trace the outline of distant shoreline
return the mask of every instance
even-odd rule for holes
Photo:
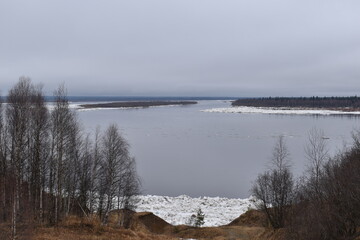
[[[352,112],[356,112],[360,111],[360,98],[356,96],[351,97],[289,97],[279,97],[257,98],[239,99],[232,102],[232,107],[241,107],[274,108],[278,109],[299,110],[324,110],[337,111]]]
[[[88,109],[91,108],[145,108],[157,106],[161,106],[180,105],[190,105],[199,103],[196,101],[128,101],[126,102],[118,102],[102,103],[90,104],[86,104],[78,105],[82,108]]]

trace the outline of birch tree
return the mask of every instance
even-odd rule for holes
[[[2,99],[0,96],[0,195],[1,209],[0,214],[1,214],[0,218],[4,221],[8,220],[7,219],[7,215],[6,194],[6,183],[7,185],[6,177],[7,169],[6,152],[6,148],[5,133],[5,129],[3,115],[3,110]]]
[[[30,193],[29,195],[31,206],[33,206],[36,218],[42,221],[43,207],[43,193],[45,186],[46,171],[49,152],[48,142],[49,138],[49,115],[48,110],[46,106],[44,96],[42,90],[42,85],[38,85],[34,90],[33,95],[31,101],[31,108],[30,113],[31,113],[29,134],[31,139],[30,143],[29,170],[29,176],[28,180]]]
[[[50,175],[49,188],[51,193],[54,196],[53,209],[54,216],[50,215],[50,222],[57,224],[60,218],[60,214],[64,212],[66,207],[63,201],[66,176],[66,170],[68,170],[69,152],[69,148],[71,148],[71,131],[75,130],[73,126],[74,122],[74,116],[69,107],[69,105],[65,88],[62,84],[54,93],[55,101],[54,109],[51,113],[51,136],[52,140],[51,145],[51,152]]]
[[[100,178],[100,129],[101,128],[97,127],[95,133],[95,138],[92,153],[92,157],[90,173],[90,186],[89,193],[89,209],[90,213],[94,213],[94,207],[96,195],[101,195],[99,191],[100,191],[100,187],[99,189],[101,179]]]
[[[90,136],[88,135],[85,139],[82,147],[82,151],[80,159],[80,162],[77,174],[78,175],[79,183],[79,189],[78,204],[81,209],[83,214],[87,215],[86,211],[88,203],[90,200],[90,196],[92,192],[92,183],[91,185],[92,177],[93,156],[91,151],[92,145],[90,140]]]
[[[110,210],[113,208],[113,201],[116,196],[118,200],[118,208],[120,208],[120,199],[127,199],[125,198],[137,190],[138,183],[135,178],[134,165],[133,159],[129,155],[129,146],[125,139],[120,135],[118,127],[113,124],[108,127],[103,136],[101,147],[101,159],[100,166],[101,182],[100,191],[101,195],[100,198],[104,213],[102,217],[102,222],[106,225]],[[132,184],[136,185],[136,189]]]
[[[9,91],[8,98],[8,102],[6,110],[6,115],[9,132],[7,136],[10,143],[10,170],[13,179],[12,200],[12,238],[16,240],[17,232],[17,224],[18,216],[22,210],[23,205],[20,205],[20,200],[23,199],[21,189],[24,178],[25,169],[27,164],[28,156],[29,139],[28,138],[30,111],[31,96],[33,91],[30,79],[26,77],[20,77],[18,83]]]

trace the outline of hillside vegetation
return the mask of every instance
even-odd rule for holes
[[[292,173],[288,150],[282,135],[274,146],[272,159],[267,170],[259,175],[253,185],[252,192],[259,201],[258,206],[266,216],[268,222],[274,230],[283,232],[287,239],[302,240],[329,240],[342,239],[346,240],[359,239],[360,233],[360,132],[353,132],[353,145],[345,148],[334,156],[329,156],[325,137],[322,131],[315,128],[309,132],[308,143],[305,147],[305,155],[308,161],[306,172],[299,179],[295,179]]]
[[[57,226],[67,217],[74,215],[85,218],[96,213],[103,225],[107,226],[110,210],[115,209],[133,209],[132,196],[139,193],[140,182],[136,172],[135,158],[130,155],[129,145],[116,125],[112,124],[103,132],[98,129],[94,134],[89,134],[83,130],[75,112],[69,106],[65,86],[60,86],[54,93],[54,102],[51,109],[47,107],[41,86],[34,85],[29,78],[21,77],[17,83],[9,91],[5,104],[0,103],[0,224],[5,227],[3,233],[9,232],[9,238],[14,240],[26,235],[35,226],[40,226],[44,225]],[[119,222],[119,226],[127,227],[127,217],[123,216]]]

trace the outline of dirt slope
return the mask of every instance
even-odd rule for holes
[[[263,227],[267,226],[267,223],[265,214],[257,210],[250,210],[248,211],[237,218],[231,222],[228,226],[246,226]]]
[[[38,240],[71,240],[73,239],[80,240],[138,240],[142,239],[149,240],[195,239],[234,240],[279,240],[284,234],[280,231],[274,232],[264,226],[265,220],[264,215],[257,211],[249,211],[238,218],[228,225],[219,227],[209,227],[197,228],[183,225],[177,226],[173,226],[157,216],[149,212],[137,213],[132,214],[130,229],[125,229],[118,227],[118,217],[121,216],[121,212],[113,212],[109,218],[109,225],[103,226],[97,218],[82,219],[75,217],[70,217],[57,227],[37,227],[31,239]]]

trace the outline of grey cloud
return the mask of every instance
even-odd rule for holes
[[[0,68],[1,90],[5,91],[12,86],[20,75],[30,76],[36,82],[43,82],[49,94],[60,82],[65,82],[71,95],[216,95],[242,96],[283,95],[350,95],[359,90],[360,30],[360,1],[328,1],[256,0],[234,1],[197,0],[110,1],[47,1],[43,0],[21,1],[13,0],[0,2]]]

